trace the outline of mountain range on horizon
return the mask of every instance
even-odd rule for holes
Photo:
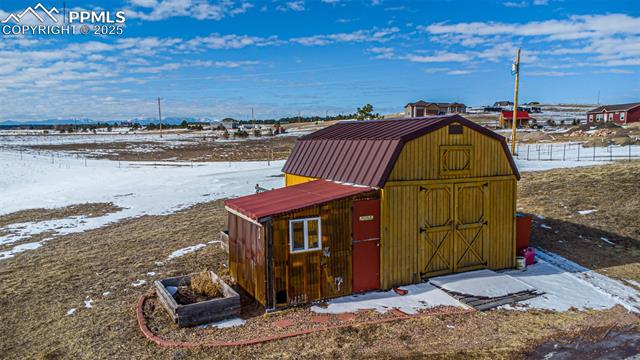
[[[0,126],[41,126],[64,125],[88,125],[100,123],[114,124],[115,123],[137,123],[141,125],[158,124],[159,122],[157,118],[135,118],[127,120],[105,120],[103,121],[85,118],[79,119],[51,119],[27,121],[8,120],[0,121]],[[214,123],[219,123],[220,121],[207,118],[179,117],[169,117],[163,119],[161,123],[169,125],[179,125],[185,120],[190,123],[201,123],[205,124]]]

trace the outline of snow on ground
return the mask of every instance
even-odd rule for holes
[[[617,305],[622,305],[630,311],[640,313],[640,292],[620,282],[585,268],[558,255],[537,248],[535,253],[539,263],[529,266],[524,270],[513,270],[503,272],[545,293],[541,296],[521,302],[511,308],[520,309],[533,308],[558,311],[566,311],[573,307],[580,310],[591,309],[607,309]]]
[[[311,310],[316,313],[328,313],[333,314],[353,312],[363,309],[371,309],[380,313],[384,313],[395,308],[407,314],[415,314],[422,309],[432,308],[438,306],[450,306],[466,308],[468,306],[463,304],[443,291],[428,283],[423,283],[401,287],[402,289],[407,290],[408,294],[402,296],[391,290],[384,292],[376,291],[363,294],[347,296],[334,299],[327,302],[326,307],[318,306],[312,306]]]
[[[111,202],[124,210],[98,217],[71,217],[64,219],[13,224],[1,229],[10,234],[0,238],[0,244],[12,243],[33,235],[49,232],[61,235],[93,229],[127,218],[149,215],[164,215],[183,209],[197,203],[228,197],[252,194],[256,184],[269,188],[281,187],[284,182],[280,175],[284,161],[262,162],[217,162],[192,164],[188,163],[148,162],[117,162],[105,160],[89,160],[85,166],[84,161],[70,158],[50,160],[44,157],[24,156],[22,161],[18,152],[0,152],[0,168],[3,174],[0,178],[0,215],[28,209],[61,207],[82,203]],[[0,254],[0,260],[31,248],[22,246]],[[31,247],[37,247],[34,242]]]
[[[141,279],[137,280],[138,281],[132,283],[131,285],[134,287],[139,287],[147,283],[147,281],[143,279]]]
[[[167,260],[169,260],[186,255],[187,254],[197,251],[207,246],[206,244],[198,244],[177,250],[173,252],[168,256]]]
[[[581,210],[577,212],[581,215],[588,215],[594,213],[598,211],[597,209],[591,209],[589,210]]]
[[[536,290],[535,288],[526,284],[515,278],[502,273],[497,273],[487,268],[482,270],[474,271],[448,275],[431,278],[428,282],[442,289],[459,294],[483,297],[499,297],[517,293],[519,292]]]
[[[222,328],[228,328],[242,326],[244,325],[246,321],[244,319],[240,318],[230,318],[232,319],[227,319],[211,323],[198,326],[200,328],[204,328],[213,327],[221,329]]]

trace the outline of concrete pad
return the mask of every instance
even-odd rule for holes
[[[437,277],[430,279],[429,283],[447,291],[463,295],[487,298],[492,298],[505,296],[525,291],[533,291],[537,289],[511,276],[501,273],[497,273],[491,270],[484,269],[482,270],[467,272]]]

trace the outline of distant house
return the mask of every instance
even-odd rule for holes
[[[587,124],[594,122],[614,122],[618,124],[624,124],[636,122],[640,122],[640,103],[629,103],[627,104],[604,105],[587,112]]]
[[[513,111],[502,111],[499,115],[499,128],[511,128],[513,120]],[[517,111],[517,127],[526,127],[531,119],[527,111]]]
[[[509,101],[498,101],[494,103],[494,107],[506,107],[515,105],[512,103],[514,102]]]
[[[238,122],[234,119],[230,118],[226,118],[221,121],[223,127],[228,130],[235,129],[237,128],[238,124]]]
[[[436,115],[441,115],[453,113],[466,113],[466,105],[459,103],[439,103],[427,102],[420,100],[413,103],[409,103],[405,105],[405,109],[404,114],[407,117],[422,117]]]

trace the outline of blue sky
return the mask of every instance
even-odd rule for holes
[[[163,115],[217,118],[230,116],[246,120],[254,106],[258,118],[346,113],[368,102],[382,113],[399,112],[408,101],[459,101],[474,106],[512,98],[513,79],[509,69],[517,48],[522,46],[521,100],[557,103],[595,103],[598,92],[603,103],[640,101],[640,7],[637,1],[539,0],[481,1],[299,0],[295,1],[169,0],[84,1],[66,0],[67,9],[80,7],[87,10],[125,11],[127,18],[123,36],[0,36],[0,120],[31,120],[57,118],[125,119],[156,116],[155,97],[163,98]],[[0,18],[22,10],[33,2],[4,0],[0,4]],[[44,6],[62,8],[62,0],[41,1]]]

